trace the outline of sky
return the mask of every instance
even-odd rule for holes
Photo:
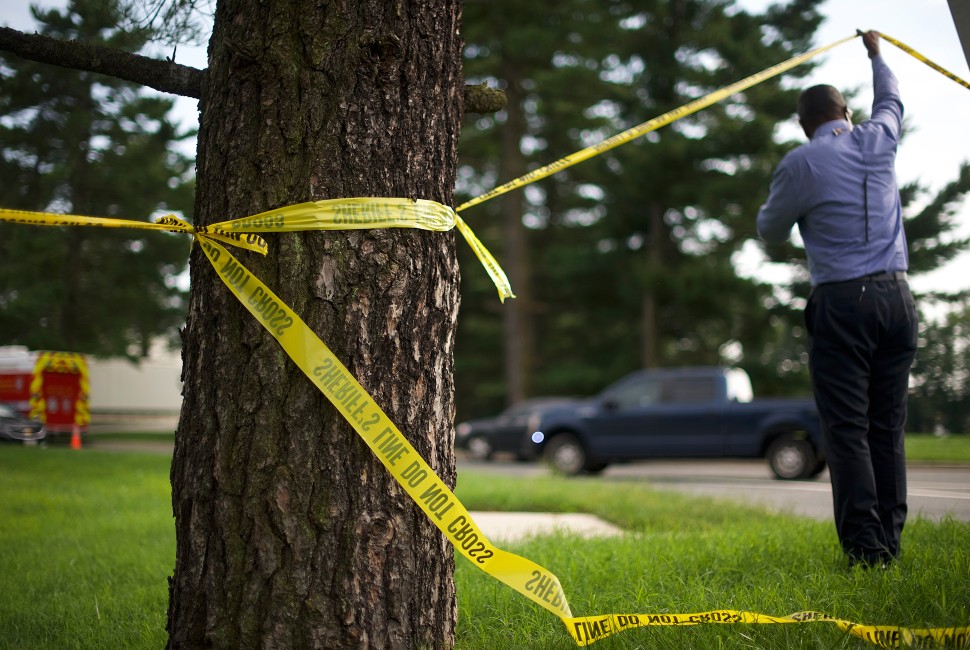
[[[970,90],[961,86],[883,40],[882,53],[899,80],[909,133],[900,147],[897,159],[897,176],[900,183],[917,182],[937,191],[955,178],[961,162],[970,160]],[[816,34],[815,47],[827,45],[855,33],[856,29],[874,29],[896,38],[961,78],[970,82],[970,71],[946,0],[827,0],[820,9],[826,20]],[[851,105],[868,113],[871,102],[871,68],[860,38],[834,48],[816,60],[822,61],[805,84],[827,83],[844,90],[859,89]],[[970,254],[969,250],[940,270],[911,279],[915,291],[952,291],[970,289]],[[34,25],[25,0],[4,0],[0,5],[0,24],[30,32]],[[752,242],[739,262],[742,272],[768,282],[774,271],[762,264],[757,245]],[[178,98],[174,114],[177,121],[187,127],[197,126],[197,102],[186,98]],[[176,62],[200,68],[205,67],[205,48],[178,46]],[[970,238],[970,204],[970,200],[958,211],[959,235]],[[737,0],[738,6],[751,11],[763,11],[771,0]],[[64,6],[63,0],[43,0],[33,3],[43,6]],[[792,134],[799,133],[793,114],[791,121]],[[766,60],[765,67],[778,62]]]

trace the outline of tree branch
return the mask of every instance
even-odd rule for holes
[[[207,71],[165,60],[160,60],[108,47],[87,44],[77,41],[64,41],[37,34],[29,34],[7,27],[0,27],[0,49],[28,60],[79,70],[104,74],[126,81],[140,84],[162,92],[199,99]],[[502,109],[506,101],[505,92],[482,85],[466,85],[464,89],[464,109],[466,113],[493,113]]]
[[[77,41],[64,41],[37,34],[26,34],[14,29],[0,26],[0,49],[28,60],[79,70],[100,73],[153,88],[159,91],[199,99],[206,71],[172,62],[155,59],[117,49],[87,44]]]

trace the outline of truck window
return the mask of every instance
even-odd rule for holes
[[[662,395],[664,404],[711,402],[715,400],[715,383],[713,378],[707,377],[684,377],[682,378],[670,378],[665,381]]]
[[[661,394],[661,382],[654,378],[640,378],[640,379],[618,387],[605,396],[607,400],[611,402],[620,410],[652,405],[660,402]]]

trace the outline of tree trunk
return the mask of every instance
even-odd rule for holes
[[[507,405],[513,405],[531,395],[532,373],[535,343],[532,310],[531,270],[526,232],[522,223],[524,196],[520,190],[501,196],[503,220],[502,229],[504,267],[517,298],[503,305],[503,355]],[[507,83],[506,92],[507,101],[506,108],[507,119],[503,128],[500,178],[512,180],[526,174],[526,162],[521,150],[521,141],[526,132],[525,118],[522,110],[523,93],[519,71],[507,61],[503,61],[502,74]]]
[[[643,368],[653,368],[659,366],[659,345],[660,339],[658,329],[659,324],[657,290],[661,275],[664,271],[664,251],[667,234],[663,218],[664,210],[660,204],[652,203],[647,206],[647,216],[648,220],[646,254],[641,317],[641,364]]]
[[[198,249],[193,253],[190,312],[184,336],[184,402],[171,473],[178,548],[169,606],[170,648],[439,648],[452,646],[456,615],[452,547],[392,479],[365,444],[219,280]],[[207,224],[309,200],[363,196],[421,197],[452,205],[462,96],[459,0],[346,2],[222,0],[217,7],[208,75],[201,98],[196,223]],[[458,273],[453,234],[392,229],[270,235],[268,257],[241,252],[237,256],[308,323],[344,363],[448,485],[454,486],[452,349],[458,303]]]

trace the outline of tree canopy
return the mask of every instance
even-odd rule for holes
[[[173,148],[175,143],[194,134],[179,132],[168,116],[173,101],[142,94],[137,86],[106,76],[71,71],[4,54],[0,56],[0,175],[0,205],[7,208],[148,220],[157,212],[177,211],[191,217],[193,196],[192,162]],[[39,349],[63,349],[101,355],[142,355],[156,336],[173,336],[185,317],[184,290],[176,280],[187,264],[188,242],[183,236],[115,229],[29,228],[0,222],[0,340]],[[42,35],[62,40],[77,40],[135,52],[145,44],[145,37],[115,29],[118,17],[112,4],[97,0],[73,0],[65,10],[34,11]]]
[[[525,299],[517,328],[497,328],[492,308],[482,303],[476,278],[466,279],[457,358],[462,409],[498,408],[510,373],[497,367],[498,356],[481,354],[518,337],[536,342],[518,349],[532,358],[521,363],[529,393],[587,394],[634,367],[750,360],[773,334],[764,324],[770,286],[736,276],[732,258],[753,235],[753,215],[766,191],[772,167],[789,145],[775,141],[776,124],[791,114],[797,92],[773,79],[697,114],[520,191],[468,212],[508,266],[515,291],[523,288],[514,271],[524,263]],[[550,162],[808,49],[820,18],[815,0],[801,0],[751,15],[730,2],[577,0],[533,3],[528,10],[496,10],[500,25],[484,17],[493,7],[471,2],[466,9],[466,77],[504,84],[510,106],[497,116],[465,121],[459,191],[473,194],[505,180],[508,172]],[[789,77],[806,75],[811,64],[794,69]],[[518,229],[523,245],[506,233]],[[475,385],[462,382],[467,367]]]

